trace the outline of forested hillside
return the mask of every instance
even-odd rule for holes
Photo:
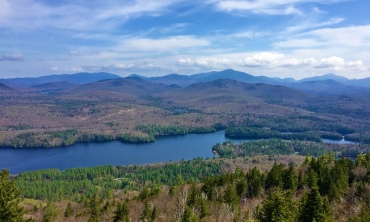
[[[307,156],[303,162],[278,163],[272,157],[270,166],[265,172],[259,166],[245,170],[237,165],[232,172],[222,171],[220,167],[226,163],[198,159],[191,161],[154,166],[134,166],[119,168],[109,166],[86,169],[73,169],[64,171],[50,170],[22,173],[15,179],[10,179],[7,170],[1,172],[0,188],[1,192],[0,202],[4,207],[0,212],[1,221],[19,221],[22,216],[38,221],[263,221],[368,221],[370,217],[369,192],[370,154],[359,154],[355,161],[344,158],[335,160],[333,152],[318,158]],[[92,181],[93,192],[89,193],[89,187],[83,188],[83,195],[79,195],[80,191],[72,189],[78,187],[76,183],[86,184]],[[27,195],[40,193],[39,190],[46,195],[33,197],[42,200],[18,199]],[[69,196],[60,192],[69,190],[76,193]],[[31,193],[25,195],[24,189]],[[33,182],[26,185],[26,181]]]
[[[296,139],[318,141],[322,138],[340,139],[344,136],[348,140],[363,143],[370,143],[370,136],[368,127],[370,123],[369,98],[363,94],[354,96],[334,95],[315,95],[277,85],[244,83],[233,80],[221,79],[209,82],[196,83],[185,88],[153,82],[135,77],[99,81],[56,92],[47,92],[39,93],[34,91],[6,89],[0,96],[0,119],[0,147],[50,147],[68,145],[83,141],[100,141],[117,139],[126,142],[153,142],[156,136],[173,135],[173,129],[182,129],[180,134],[213,132],[214,130],[227,129],[227,135],[231,137],[241,136],[246,137]],[[281,135],[286,132],[301,133],[290,135]]]

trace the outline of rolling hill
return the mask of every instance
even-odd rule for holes
[[[292,83],[287,85],[288,87],[310,93],[317,94],[337,94],[341,95],[352,94],[360,93],[368,91],[370,91],[370,88],[362,87],[360,86],[346,85],[343,83],[331,79],[328,79],[324,80],[311,81]]]
[[[207,82],[220,79],[226,79],[235,80],[240,82],[251,83],[258,83],[281,84],[285,84],[296,81],[292,78],[288,78],[284,79],[278,78],[272,78],[264,76],[254,76],[244,72],[236,71],[232,69],[227,69],[222,71],[216,71],[204,73],[200,73],[191,75],[187,75],[171,74],[163,76],[146,78],[147,80],[159,83],[174,84],[178,85],[182,87],[186,87],[194,83],[203,82]]]
[[[5,90],[10,90],[13,88],[11,88],[5,84],[0,82],[0,89]]]
[[[30,88],[32,88],[38,91],[59,91],[73,88],[77,86],[78,85],[65,81],[61,81],[59,82],[54,82],[46,83],[38,85],[35,85]]]
[[[349,79],[342,76],[341,76],[331,73],[320,76],[316,76],[302,79],[297,81],[298,82],[308,82],[317,81],[330,80],[334,80],[338,82],[345,82],[349,81]]]
[[[352,79],[348,81],[345,82],[345,84],[350,85],[359,86],[366,87],[370,87],[370,77],[362,79]]]
[[[64,81],[79,85],[106,79],[114,79],[121,78],[120,76],[113,74],[102,72],[98,73],[83,73],[69,74],[53,75],[37,77],[19,78],[7,79],[3,79],[7,84],[12,86],[27,87],[44,84],[47,83]]]

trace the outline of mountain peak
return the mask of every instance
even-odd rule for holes
[[[311,77],[302,79],[296,82],[300,82],[315,81],[321,81],[330,79],[334,80],[338,82],[344,82],[350,80],[347,78],[333,73],[329,73],[327,74],[323,74],[325,75]]]
[[[126,77],[132,78],[133,77],[137,77],[143,79],[148,79],[148,77],[137,74],[132,74]]]

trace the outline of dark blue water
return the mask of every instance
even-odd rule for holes
[[[88,167],[102,165],[119,165],[142,164],[159,162],[178,161],[182,159],[189,160],[197,157],[210,158],[214,156],[211,149],[217,143],[221,143],[227,140],[237,143],[250,140],[231,139],[225,138],[224,131],[207,134],[190,134],[182,136],[174,136],[157,138],[154,143],[142,144],[132,144],[122,143],[118,141],[78,143],[67,147],[45,148],[25,148],[21,149],[5,148],[0,148],[0,169],[3,168],[10,170],[11,174],[15,174],[24,171],[52,168],[57,168],[62,170],[67,168],[84,167]],[[345,140],[340,141],[330,140],[322,140],[328,143],[353,143]]]
[[[67,147],[45,148],[26,148],[20,149],[4,148],[0,148],[0,169],[5,168],[9,170],[12,175],[20,172],[40,169],[53,168],[62,169],[80,167],[88,167],[107,164],[116,165],[142,164],[158,162],[178,161],[182,159],[189,160],[197,157],[210,158],[214,156],[212,152],[212,147],[217,143],[221,143],[230,139],[226,139],[223,131],[219,131],[211,134],[190,134],[182,136],[175,136],[158,138],[155,143],[141,144],[128,144],[117,141],[101,142],[78,143]],[[250,141],[248,140],[231,140],[236,143],[242,141]]]

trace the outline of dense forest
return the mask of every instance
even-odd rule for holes
[[[219,166],[213,164],[209,161],[198,159],[193,162],[183,162],[161,166],[157,170],[142,166],[131,166],[125,170],[108,166],[85,169],[74,169],[61,172],[57,170],[50,170],[22,173],[15,180],[9,177],[9,171],[2,169],[0,180],[0,190],[3,195],[0,196],[0,217],[1,221],[22,221],[22,217],[37,221],[221,221],[300,221],[304,222],[321,221],[349,221],[353,222],[370,220],[370,196],[369,192],[370,154],[360,154],[354,161],[345,158],[335,159],[333,152],[316,158],[306,156],[303,164],[297,165],[293,163],[285,164],[275,162],[269,170],[263,171],[256,167],[245,171],[238,167],[232,172],[221,173]],[[32,202],[20,199],[24,194],[22,183],[27,180],[36,184],[43,181],[64,180],[66,185],[75,181],[101,179],[120,176],[123,180],[123,171],[127,175],[137,174],[142,176],[134,176],[135,182],[141,185],[137,191],[116,192],[124,187],[125,182],[117,182],[114,186],[110,187],[105,184],[95,184],[96,189],[89,196],[83,195],[77,201],[65,199],[62,195],[62,201],[55,202],[51,198],[46,202],[36,201]],[[47,186],[41,186],[37,189],[48,189]]]
[[[333,144],[321,142],[319,143],[310,141],[290,140],[285,140],[273,138],[273,139],[260,140],[247,142],[243,142],[239,144],[235,144],[230,141],[227,141],[221,144],[219,143],[213,146],[212,150],[221,157],[226,158],[231,158],[252,156],[259,155],[286,155],[296,153],[296,154],[306,156],[304,155],[319,156],[331,152],[335,153],[335,157],[339,157],[343,156],[348,157],[355,157],[359,154],[363,152],[370,152],[370,146],[367,144]]]
[[[81,198],[90,197],[98,192],[101,197],[108,197],[115,189],[132,190],[137,190],[145,186],[145,181],[150,181],[154,184],[171,186],[188,181],[200,182],[203,177],[214,175],[221,173],[221,166],[218,162],[206,161],[199,158],[189,161],[183,161],[176,163],[168,163],[160,165],[136,166],[102,166],[90,168],[83,168],[69,169],[62,171],[56,169],[40,170],[20,173],[17,177],[16,184],[23,191],[22,195],[26,198],[57,201],[65,199],[79,201]]]
[[[164,126],[153,124],[148,125],[140,125],[136,127],[136,131],[133,132],[115,135],[111,134],[89,133],[85,131],[79,131],[75,129],[42,133],[31,132],[29,133],[21,133],[10,140],[6,142],[0,143],[0,147],[26,148],[33,147],[47,147],[66,146],[71,145],[77,142],[85,142],[92,141],[96,142],[105,141],[110,141],[115,139],[127,143],[143,143],[154,142],[156,137],[160,136],[183,135],[191,133],[195,134],[199,134],[215,132],[217,130],[212,127],[196,127],[174,126]]]

